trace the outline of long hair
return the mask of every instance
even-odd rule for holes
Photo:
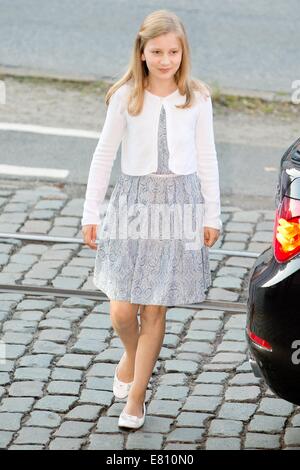
[[[206,96],[210,96],[211,90],[209,86],[202,81],[191,77],[190,72],[191,68],[190,49],[185,29],[181,21],[175,13],[164,9],[155,11],[148,15],[142,23],[135,39],[130,61],[126,72],[119,80],[110,87],[105,96],[105,102],[107,106],[110,98],[115,91],[124,84],[128,82],[132,85],[129,94],[127,106],[128,113],[133,116],[139,114],[142,109],[144,100],[144,91],[147,81],[149,72],[146,61],[142,61],[141,56],[148,40],[166,33],[175,33],[181,44],[182,50],[182,57],[180,66],[174,76],[180,95],[186,95],[186,102],[175,107],[184,108],[190,107],[193,103],[195,98],[194,90],[198,90],[202,94]]]

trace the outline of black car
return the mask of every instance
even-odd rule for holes
[[[272,245],[260,254],[251,270],[248,289],[247,310],[246,335],[248,346],[248,358],[255,376],[263,378],[273,392],[278,396],[296,405],[300,405],[300,137],[288,148],[281,160],[280,171],[276,197],[276,210]]]

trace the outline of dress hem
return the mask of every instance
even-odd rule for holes
[[[93,279],[93,282],[96,288],[100,290],[107,296],[109,300],[124,301],[129,302],[133,304],[148,305],[158,305],[170,307],[174,307],[182,305],[187,305],[191,304],[200,303],[206,300],[208,294],[206,293],[211,285],[211,284],[206,288],[203,294],[200,299],[196,300],[192,300],[178,302],[174,303],[174,301],[156,301],[154,300],[150,302],[146,302],[143,300],[136,298],[133,299],[131,296],[130,300],[127,295],[125,298],[120,298],[120,296],[111,295],[109,290],[100,286],[100,284]]]

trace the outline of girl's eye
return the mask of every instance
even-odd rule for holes
[[[159,51],[153,51],[155,54],[161,52]],[[175,54],[179,51],[173,51],[172,50],[173,54]]]

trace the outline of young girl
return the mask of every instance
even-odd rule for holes
[[[165,332],[166,310],[171,306],[202,302],[211,283],[208,250],[218,239],[222,223],[220,217],[220,197],[218,167],[214,139],[212,106],[209,88],[202,81],[190,78],[190,52],[187,38],[183,24],[175,14],[166,10],[159,10],[152,13],[145,18],[136,37],[128,70],[122,78],[109,89],[106,96],[107,114],[100,138],[94,153],[89,174],[82,220],[82,231],[85,244],[97,251],[93,282],[110,298],[110,315],[113,327],[123,343],[125,351],[115,371],[113,390],[116,397],[128,399],[119,419],[119,426],[138,428],[144,424],[146,390],[162,346]],[[100,223],[99,209],[104,200],[114,159],[122,141],[121,172],[110,198],[106,213],[100,228],[98,250],[96,243],[97,227]],[[172,208],[174,230],[166,236],[160,231],[158,236],[149,235],[149,219],[152,228],[160,219],[152,214],[157,206],[164,217],[163,227],[168,229],[172,224],[165,222]],[[127,214],[138,205],[139,225],[128,222]],[[196,241],[191,242],[190,232],[196,233]],[[140,326],[137,315],[140,308]],[[192,218],[188,216],[192,208]],[[144,232],[138,233],[137,227]]]

